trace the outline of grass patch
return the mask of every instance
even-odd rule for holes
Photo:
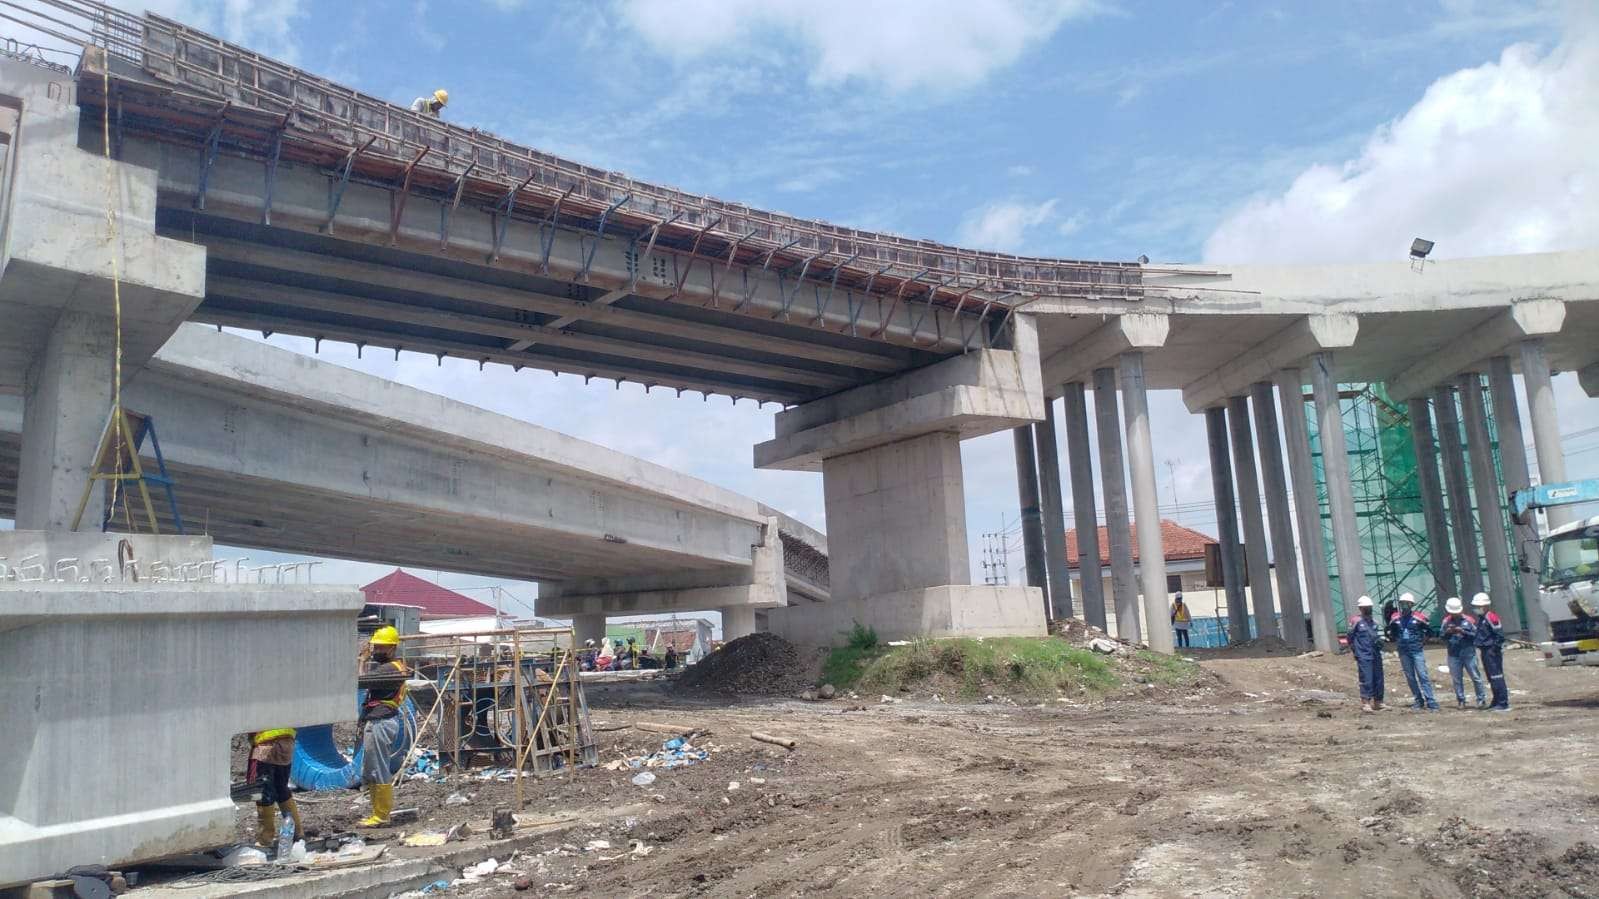
[[[1162,686],[1182,687],[1194,684],[1200,677],[1202,672],[1198,664],[1176,655],[1168,655],[1145,650],[1135,651],[1135,657],[1144,667],[1143,675],[1146,682]]]
[[[1064,691],[1104,692],[1118,687],[1122,681],[1105,657],[1055,638],[1008,637],[984,639],[960,638],[940,640],[918,640],[902,646],[882,646],[872,649],[849,645],[832,650],[823,667],[824,679],[838,687],[890,694],[906,691],[941,691],[968,698],[990,694],[1050,697]]]

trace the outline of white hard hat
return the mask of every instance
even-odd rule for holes
[[[1366,595],[1362,595],[1358,599],[1356,604],[1358,608],[1372,608],[1374,604],[1370,596]]]
[[[1460,597],[1451,597],[1446,600],[1445,609],[1448,614],[1460,614],[1463,610],[1463,605]]]
[[[1415,604],[1417,600],[1413,593],[1405,592],[1398,597],[1398,601],[1402,604]]]
[[[1473,607],[1485,607],[1491,605],[1491,600],[1487,593],[1479,592],[1473,598],[1471,603]]]

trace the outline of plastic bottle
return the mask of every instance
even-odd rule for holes
[[[295,826],[292,818],[285,814],[277,832],[275,860],[281,863],[288,863],[291,859],[292,850],[295,840]]]

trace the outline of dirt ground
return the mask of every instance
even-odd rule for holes
[[[1507,653],[1513,710],[1506,714],[1454,710],[1446,675],[1437,675],[1445,711],[1360,714],[1350,657],[1298,657],[1262,649],[1193,654],[1213,676],[1191,691],[1133,690],[1108,701],[957,705],[920,700],[885,703],[875,696],[826,702],[686,699],[659,682],[590,691],[596,722],[605,728],[643,720],[688,722],[711,731],[694,742],[716,748],[708,762],[656,773],[647,788],[629,782],[635,772],[587,768],[529,782],[527,814],[576,814],[584,824],[549,836],[510,862],[532,880],[535,895],[690,896],[1597,896],[1599,886],[1599,669],[1543,669],[1529,651]],[[508,784],[449,783],[402,787],[396,805],[422,805],[425,821],[388,835],[479,819],[511,797]],[[354,793],[307,797],[306,807],[319,827],[343,827],[364,811]],[[601,733],[604,760],[658,746],[659,737],[629,729]],[[449,891],[453,895],[511,895],[510,876]],[[801,743],[793,753],[748,739],[757,730],[795,737]],[[1388,700],[1402,705],[1407,692],[1396,662],[1389,660]],[[459,790],[472,804],[446,807],[442,798]]]

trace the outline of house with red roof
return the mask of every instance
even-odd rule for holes
[[[495,617],[498,612],[495,608],[465,595],[408,573],[398,568],[391,573],[361,588],[368,604],[400,605],[418,607],[422,621],[445,619]]]
[[[1166,565],[1168,604],[1175,593],[1182,592],[1194,618],[1226,616],[1226,595],[1218,577],[1211,577],[1219,568],[1219,544],[1216,538],[1166,519],[1160,519],[1161,539]],[[1097,528],[1097,535],[1108,632],[1116,633],[1116,613],[1110,569],[1110,553],[1106,527]],[[1067,561],[1072,576],[1074,601],[1081,603],[1081,562],[1077,530],[1068,529],[1065,538]],[[1140,592],[1139,567],[1140,561],[1137,522],[1133,522],[1130,537],[1134,566],[1134,590]],[[1207,570],[1207,555],[1213,556]],[[1246,584],[1245,591],[1248,600],[1250,590]],[[1144,628],[1141,609],[1141,633]],[[1276,574],[1274,569],[1273,580],[1275,586]]]

